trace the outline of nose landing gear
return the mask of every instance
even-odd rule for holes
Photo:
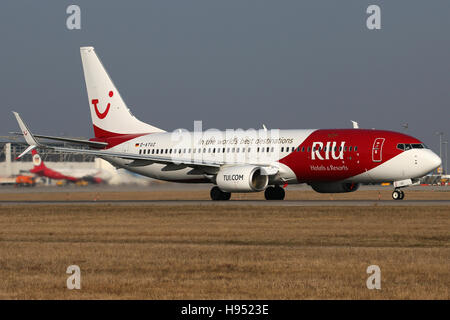
[[[404,192],[400,189],[395,189],[392,194],[392,198],[395,200],[403,200],[404,198]]]

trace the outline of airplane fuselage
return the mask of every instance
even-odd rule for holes
[[[156,133],[140,135],[136,137],[127,135],[104,139],[111,144],[111,151],[166,157],[170,157],[175,161],[179,159],[195,159],[200,161],[221,163],[223,165],[271,165],[279,168],[278,174],[271,178],[270,184],[340,181],[360,183],[386,182],[421,177],[434,169],[439,159],[417,139],[401,133],[381,130],[349,129],[311,129],[309,130],[281,130],[235,131],[231,132],[221,131]],[[104,158],[113,164],[152,178],[170,181],[185,182],[211,182],[208,176],[203,173],[197,174],[193,168],[180,165],[153,163],[134,164],[133,161],[110,157]],[[407,150],[402,150],[399,145],[408,145]]]

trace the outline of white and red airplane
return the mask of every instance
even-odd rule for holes
[[[81,47],[81,55],[95,137],[89,140],[81,140],[32,134],[18,114],[14,112],[24,137],[29,146],[22,155],[37,147],[48,148],[63,152],[91,154],[106,160],[115,166],[156,179],[180,182],[208,182],[214,184],[210,192],[212,200],[228,200],[233,192],[256,192],[265,191],[265,198],[269,200],[283,200],[285,195],[284,187],[289,184],[308,183],[316,192],[329,193],[354,192],[363,183],[394,182],[393,199],[404,199],[402,188],[415,184],[418,179],[441,165],[441,159],[418,139],[401,133],[381,130],[343,129],[266,130],[229,130],[225,131],[211,130],[190,132],[179,130],[170,133],[139,120],[131,113],[92,47]],[[44,145],[36,138],[46,138],[87,145],[89,149],[79,149]]]
[[[33,174],[55,180],[65,180],[74,183],[81,181],[84,181],[90,183],[97,184],[105,182],[103,178],[99,176],[101,174],[100,170],[94,169],[62,169],[58,170],[52,169],[47,167],[37,151],[33,149],[32,154],[33,168],[29,170]]]

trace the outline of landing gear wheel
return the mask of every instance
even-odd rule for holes
[[[392,194],[392,198],[395,200],[402,200],[404,197],[404,192],[400,190],[394,190]]]
[[[266,188],[264,195],[266,200],[283,200],[285,197],[285,190],[282,188],[278,186],[274,187],[270,187]]]
[[[231,193],[222,191],[219,187],[215,186],[211,189],[210,194],[211,199],[215,201],[228,200],[231,198]]]

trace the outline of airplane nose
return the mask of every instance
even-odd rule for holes
[[[436,154],[430,150],[430,151],[426,156],[426,161],[430,169],[428,170],[430,171],[434,170],[440,166],[442,162],[440,157]]]

